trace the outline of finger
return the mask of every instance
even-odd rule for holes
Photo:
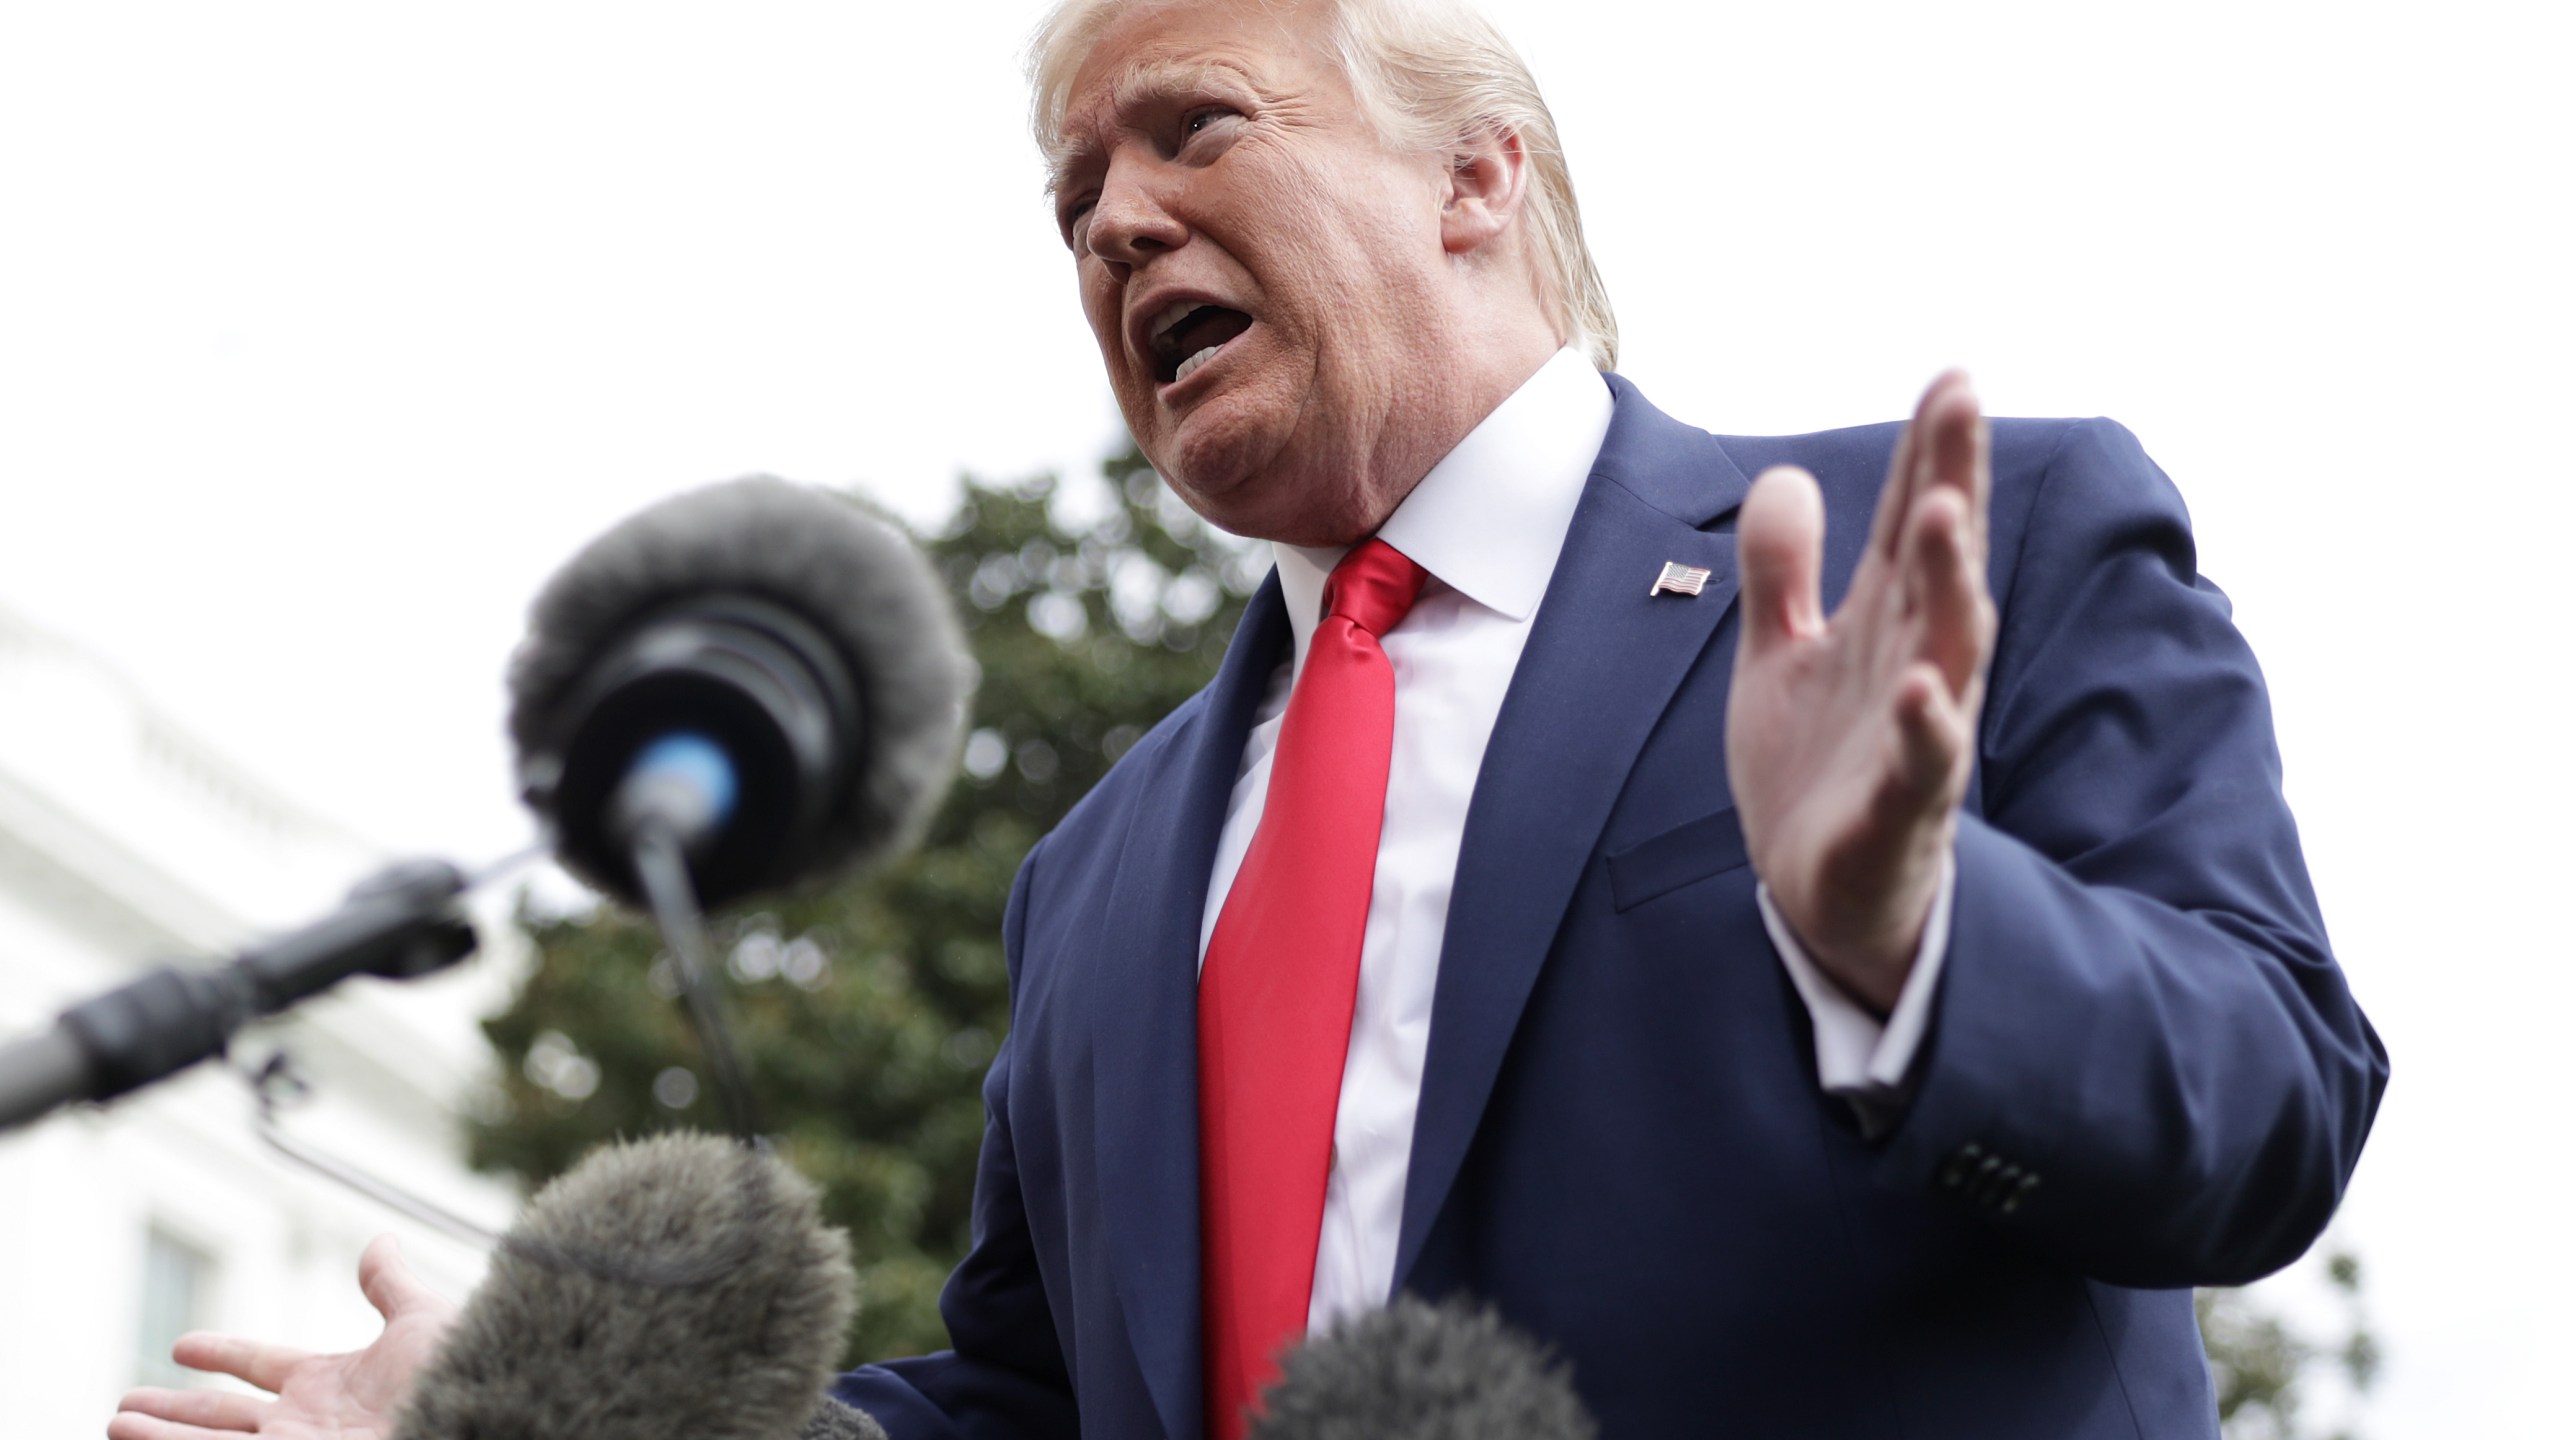
[[[1917,632],[1918,655],[1938,670],[1951,694],[1966,695],[1974,687],[1991,642],[1994,627],[1981,554],[1975,543],[1971,507],[1950,487],[1926,494],[1914,508],[1906,569],[1906,602]]]
[[[1963,721],[1938,671],[1926,666],[1914,666],[1895,693],[1893,709],[1897,747],[1896,770],[1913,819],[1918,819],[1947,803],[1946,792],[1957,770],[1966,743]]]
[[[1747,655],[1787,640],[1821,634],[1823,623],[1820,587],[1825,519],[1819,488],[1807,471],[1783,465],[1763,473],[1754,484],[1743,506],[1738,537],[1740,602],[1743,610],[1742,646]]]
[[[144,1386],[128,1393],[121,1401],[119,1410],[217,1431],[255,1432],[263,1416],[274,1403],[229,1391],[197,1389],[183,1390]]]
[[[164,1419],[137,1411],[121,1411],[111,1418],[105,1432],[108,1440],[235,1440],[243,1431],[232,1429],[210,1429],[188,1423]]]
[[[386,1234],[375,1237],[360,1258],[358,1280],[363,1293],[387,1322],[422,1308],[444,1308],[446,1303],[441,1295],[425,1285],[405,1263],[397,1236]]]
[[[1924,482],[1914,493],[1914,502],[1931,487],[1946,486],[1960,491],[1974,511],[1978,546],[1986,541],[1990,483],[1988,429],[1969,378],[1962,371],[1950,371],[1924,402],[1924,441],[1927,453],[1918,471]]]
[[[189,1368],[232,1376],[271,1393],[281,1390],[288,1372],[310,1357],[311,1351],[208,1332],[191,1332],[180,1337],[173,1347],[173,1359]]]
[[[1866,554],[1888,560],[1896,557],[1912,500],[1925,486],[1927,473],[1931,468],[1931,446],[1926,443],[1933,431],[1935,417],[1942,411],[1951,392],[1959,391],[1970,397],[1970,381],[1962,370],[1951,369],[1936,376],[1925,389],[1914,410],[1913,418],[1898,435],[1884,486],[1870,530]]]

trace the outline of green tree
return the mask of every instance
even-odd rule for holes
[[[986,1067],[1006,1031],[1008,990],[998,929],[1012,877],[1025,851],[1155,722],[1211,677],[1260,567],[1188,512],[1131,448],[1105,465],[1106,486],[1069,507],[1047,479],[1005,489],[967,481],[962,509],[925,549],[948,583],[982,672],[964,767],[921,847],[885,871],[717,918],[712,943],[724,960],[732,1021],[764,1113],[788,1160],[825,1190],[828,1218],[852,1234],[863,1279],[863,1310],[848,1362],[946,1346],[934,1301],[966,1245]],[[472,1163],[539,1184],[611,1138],[720,1122],[655,926],[612,909],[569,917],[525,917],[538,959],[513,1004],[483,1027],[503,1060],[502,1105],[471,1134]]]
[[[2321,1264],[2328,1295],[2338,1307],[2337,1339],[2325,1342],[2308,1339],[2245,1290],[2202,1290],[2196,1295],[2196,1309],[2215,1383],[2223,1432],[2231,1440],[2298,1440],[2306,1434],[2300,1417],[2308,1383],[2314,1375],[2331,1370],[2358,1396],[2367,1391],[2380,1366],[2380,1352],[2362,1305],[2360,1260],[2352,1252],[2337,1249]],[[2333,1431],[2334,1440],[2348,1440],[2350,1431]]]

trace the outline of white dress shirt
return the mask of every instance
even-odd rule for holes
[[[1391,1279],[1446,915],[1466,815],[1488,740],[1615,410],[1611,392],[1586,357],[1568,347],[1553,357],[1428,473],[1377,533],[1431,574],[1408,616],[1380,641],[1395,676],[1395,715],[1389,777],[1309,1310],[1310,1333],[1385,1304]],[[1880,1023],[1813,967],[1763,891],[1763,919],[1812,1017],[1820,1083],[1851,1098],[1872,1125],[1891,1110],[1921,1039],[1944,948],[1952,876],[1932,912],[1919,960],[1892,1016]],[[1202,955],[1264,809],[1272,762],[1293,679],[1317,624],[1324,582],[1345,551],[1275,545],[1274,562],[1296,642],[1291,660],[1275,669],[1245,744],[1213,867],[1201,932]]]

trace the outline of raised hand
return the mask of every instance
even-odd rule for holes
[[[1864,552],[1840,608],[1826,619],[1820,598],[1824,508],[1813,477],[1790,466],[1759,475],[1743,508],[1739,536],[1742,632],[1727,714],[1728,766],[1751,860],[1780,911],[1823,971],[1861,1002],[1881,1014],[1899,998],[1953,843],[1957,810],[1968,782],[1996,622],[1985,576],[1990,479],[1988,431],[1967,377],[1951,371],[1931,383],[1896,449]]]
[[[177,1341],[173,1358],[190,1368],[233,1376],[272,1394],[272,1400],[228,1391],[140,1388],[125,1396],[107,1428],[108,1440],[219,1440],[244,1433],[290,1440],[388,1440],[397,1408],[458,1312],[456,1306],[421,1283],[400,1258],[396,1240],[386,1234],[367,1247],[359,1266],[359,1284],[386,1323],[380,1336],[364,1350],[326,1355],[223,1335],[191,1333]]]

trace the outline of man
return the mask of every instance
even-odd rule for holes
[[[1665,418],[1606,366],[1612,329],[1542,102],[1509,49],[1464,11],[1375,0],[1069,0],[1038,40],[1039,127],[1087,314],[1130,428],[1164,477],[1213,522],[1279,545],[1217,682],[1158,726],[1024,863],[1006,918],[1015,1025],[989,1077],[974,1249],[944,1295],[955,1351],[850,1374],[836,1390],[904,1440],[941,1436],[1234,1436],[1278,1345],[1402,1292],[1475,1295],[1561,1352],[1607,1435],[2208,1436],[2215,1410],[2185,1286],[2247,1280],[2300,1254],[2334,1209],[2380,1097],[2384,1057],[2330,961],[2285,808],[2259,675],[2193,560],[2177,499],[2124,432],[2103,422],[1986,427],[1960,376],[1931,385],[1912,424],[1781,440],[1714,438]],[[398,1379],[393,1360],[320,1361],[200,1340],[191,1358],[272,1387]],[[165,1440],[278,1425],[284,1412],[140,1398],[110,1435]],[[377,1254],[367,1273],[410,1351],[441,1317]],[[369,1412],[288,1392],[285,1409],[345,1434]]]

